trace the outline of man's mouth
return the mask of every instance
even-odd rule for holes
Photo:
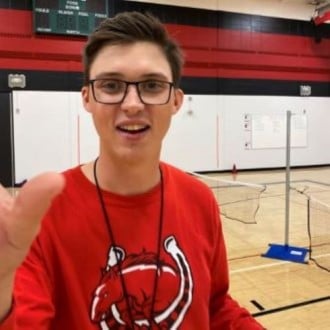
[[[131,134],[136,134],[141,133],[149,129],[151,127],[148,125],[143,125],[135,124],[133,125],[125,125],[119,126],[116,128],[122,132],[123,132]]]

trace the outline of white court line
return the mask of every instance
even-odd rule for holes
[[[256,266],[244,268],[239,269],[228,272],[231,274],[233,274],[245,272],[257,270],[265,268],[268,268],[285,264],[292,263],[289,261],[279,261],[275,263],[268,263],[270,264]],[[329,257],[330,255],[330,254],[322,254],[324,255],[313,256],[313,258],[318,259],[316,258]]]

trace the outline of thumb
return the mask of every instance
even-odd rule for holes
[[[49,207],[54,197],[60,193],[63,190],[65,183],[64,175],[52,172],[48,172],[37,176],[28,181],[21,189],[15,200],[12,211],[12,214],[9,220],[7,233],[9,243],[14,247],[22,252],[28,249],[39,230],[41,219]]]

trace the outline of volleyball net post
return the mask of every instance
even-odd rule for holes
[[[263,257],[265,257],[300,263],[307,263],[306,257],[309,249],[301,247],[292,246],[289,242],[290,224],[290,163],[291,141],[291,111],[287,111],[286,116],[287,117],[286,124],[286,169],[285,192],[285,231],[284,244],[275,244],[273,243],[269,244],[269,248],[266,253],[262,254]]]

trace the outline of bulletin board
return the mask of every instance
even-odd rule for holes
[[[286,147],[287,133],[287,122],[286,114],[253,114],[245,118],[250,118],[251,138],[251,149],[258,149],[281,148]],[[307,114],[292,114],[291,118],[290,147],[307,147]]]

